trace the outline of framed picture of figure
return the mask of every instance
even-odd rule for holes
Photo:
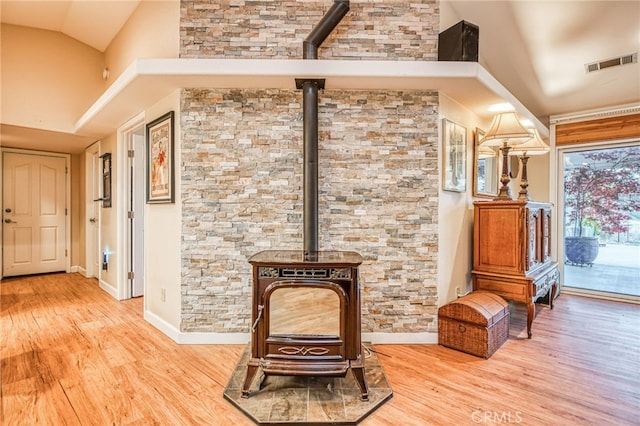
[[[171,111],[147,124],[146,129],[147,189],[147,203],[173,203],[175,199],[174,176],[174,112]]]

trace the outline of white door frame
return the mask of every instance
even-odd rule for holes
[[[65,268],[65,272],[69,273],[71,269],[71,210],[70,206],[71,192],[70,168],[71,163],[69,154],[56,153],[44,151],[39,151],[11,148],[0,148],[0,188],[2,188],[4,175],[4,153],[14,153],[32,155],[39,155],[64,158],[66,170],[65,177],[65,208],[67,213],[65,216],[65,247],[66,251]],[[0,277],[2,277],[3,271],[3,256],[0,254]],[[3,241],[2,228],[0,225],[0,241]],[[3,204],[0,208],[4,209]]]
[[[117,165],[117,169],[121,171],[121,178],[117,179],[118,185],[117,195],[118,201],[118,208],[116,213],[117,221],[117,254],[118,258],[117,287],[117,296],[118,300],[122,300],[131,298],[131,293],[130,282],[128,278],[129,250],[130,245],[128,223],[128,211],[129,183],[127,178],[129,173],[128,168],[129,159],[128,154],[129,141],[132,137],[134,132],[145,124],[145,114],[141,113],[134,117],[118,129],[118,139],[117,144],[118,148]],[[146,281],[144,286],[146,290]]]
[[[101,234],[100,230],[101,224],[101,208],[99,204],[96,208],[96,219],[97,235],[94,239],[92,232],[89,232],[89,227],[86,223],[90,220],[88,207],[91,202],[91,204],[100,203],[99,201],[94,201],[94,197],[93,186],[96,184],[95,179],[100,179],[99,173],[93,175],[89,172],[93,166],[93,154],[100,155],[100,140],[85,149],[85,225],[85,271],[84,276],[91,277],[100,278],[101,269],[95,270],[93,260],[100,258],[100,238]]]

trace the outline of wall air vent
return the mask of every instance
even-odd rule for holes
[[[612,67],[629,64],[637,63],[637,51],[636,53],[595,62],[593,63],[585,64],[586,73],[590,73]]]

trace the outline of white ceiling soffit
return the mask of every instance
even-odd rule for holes
[[[96,138],[84,136],[80,136],[68,133],[59,132],[29,128],[17,126],[0,124],[0,147],[5,148],[15,148],[42,151],[74,154],[82,152],[87,146],[96,141]]]
[[[82,42],[102,52],[106,49],[139,4],[141,0],[115,0],[105,1],[83,0],[47,0],[43,1],[21,0],[1,0],[0,16],[3,23],[44,29],[53,31],[57,31]]]

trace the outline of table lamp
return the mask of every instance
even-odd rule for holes
[[[509,151],[512,147],[523,143],[532,138],[531,133],[520,124],[517,114],[512,111],[499,113],[494,117],[491,126],[485,135],[480,141],[480,146],[499,146],[503,156],[502,165],[502,171],[500,181],[502,185],[499,190],[498,195],[494,200],[512,200],[508,183],[510,182],[508,160]]]
[[[522,144],[519,144],[515,146],[510,150],[509,155],[519,155],[522,165],[522,173],[520,185],[521,189],[518,196],[518,200],[530,200],[528,190],[527,163],[530,155],[543,155],[549,152],[550,148],[541,138],[536,128],[532,130],[533,137],[529,140]]]

